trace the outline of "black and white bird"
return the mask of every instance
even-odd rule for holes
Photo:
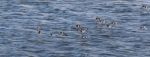
[[[68,34],[64,32],[60,31],[62,32],[59,32],[59,35],[64,36],[68,36]]]
[[[76,27],[75,27],[77,31],[82,32],[80,33],[85,33],[88,29],[87,28],[80,25],[81,24],[76,24]]]
[[[99,24],[104,24],[106,21],[103,19],[99,17],[96,17],[96,23]]]
[[[149,29],[145,26],[141,26],[140,25],[139,30],[146,30]]]

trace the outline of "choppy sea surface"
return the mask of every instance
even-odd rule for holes
[[[149,13],[150,5],[150,1],[148,0],[0,0],[0,57],[150,57],[150,11]],[[118,23],[115,27],[111,28],[98,28],[102,26],[97,24],[95,20],[97,16],[101,18],[105,19],[109,21],[117,21]],[[82,34],[80,33],[76,30],[73,28],[77,25],[75,24],[79,24],[84,27],[89,28]],[[146,9],[142,9],[142,5],[146,5]]]

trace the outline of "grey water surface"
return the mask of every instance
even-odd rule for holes
[[[150,13],[148,9],[150,8],[150,1],[148,0],[0,0],[0,57],[150,57]],[[113,28],[98,28],[99,25],[96,24],[95,19],[97,16],[101,17],[106,20],[111,21],[113,20],[118,22],[118,24]],[[88,30],[83,34],[80,33],[74,29],[74,28],[76,24],[80,24],[84,27],[88,28]],[[147,5],[147,9],[141,9],[142,5]],[[140,26],[143,26],[147,29],[140,29]],[[59,32],[63,32],[68,35],[63,35]],[[38,33],[38,26],[40,29],[40,33]]]

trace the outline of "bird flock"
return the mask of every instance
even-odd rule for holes
[[[94,19],[97,26],[97,28],[101,28],[106,29],[108,28],[109,29],[117,27],[118,23],[117,21],[113,20],[107,20],[102,18],[104,17],[98,17],[98,16]],[[83,26],[82,25],[78,23],[79,24],[76,24],[72,27],[75,27],[75,31],[79,33],[80,35],[81,36],[83,37],[81,38],[87,38],[83,35],[86,34],[88,32],[88,28]],[[57,31],[57,35],[64,36],[69,36],[66,32],[62,31],[58,32]],[[37,28],[37,33],[40,35],[42,31],[41,32],[42,28],[41,24],[39,24]],[[149,29],[145,26],[141,26],[143,25],[139,26],[139,28],[137,29],[144,31],[142,30],[147,30]],[[142,5],[141,8],[144,9],[148,10],[149,9],[147,5]],[[53,33],[50,33],[50,36],[53,36]]]

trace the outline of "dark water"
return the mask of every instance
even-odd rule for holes
[[[149,4],[150,0],[48,0],[40,0],[0,0],[0,57],[150,57],[150,23],[150,14],[148,10],[142,9],[141,8],[142,5],[147,5],[149,10],[150,6]],[[117,26],[113,28],[97,28],[97,25],[95,21],[96,16],[100,16],[109,21],[114,20],[118,22]],[[83,35],[76,31],[74,28],[77,23],[81,23],[80,24],[88,29]],[[40,26],[41,28],[41,32],[39,35],[36,28]],[[145,26],[146,29],[140,30],[140,26]],[[63,32],[68,35],[62,35],[58,32]]]

